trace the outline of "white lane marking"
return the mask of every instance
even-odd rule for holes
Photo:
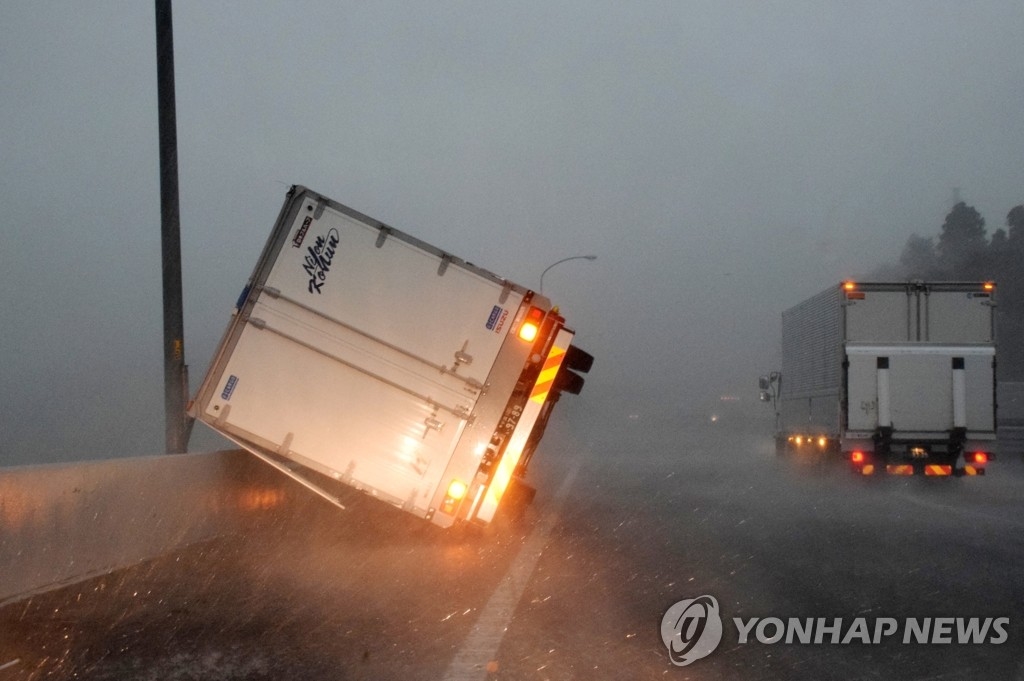
[[[488,663],[494,659],[511,619],[548,540],[549,535],[559,520],[559,511],[580,467],[581,459],[577,460],[553,498],[550,509],[535,527],[482,611],[477,621],[448,668],[443,681],[478,681],[486,677]]]

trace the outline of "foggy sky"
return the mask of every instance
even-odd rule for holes
[[[535,287],[546,265],[572,254],[597,254],[597,262],[573,261],[550,271],[544,285],[597,362],[579,402],[616,412],[645,404],[697,404],[727,393],[753,399],[757,374],[778,367],[779,313],[827,286],[896,259],[909,234],[936,235],[957,189],[994,231],[1024,198],[1024,6],[1018,0],[977,2],[404,2],[178,2],[174,19],[187,359],[196,389],[290,184],[301,183],[523,285]],[[152,3],[8,1],[0,11],[0,220],[0,350],[5,361],[0,376],[0,464],[159,453],[163,448],[159,201],[154,20]]]

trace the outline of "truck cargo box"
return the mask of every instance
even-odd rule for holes
[[[525,444],[548,401],[558,394],[552,387],[568,353],[573,336],[548,299],[305,188],[295,186],[288,197],[189,413],[276,466],[285,459],[378,497],[446,527],[458,519],[489,522],[524,454]],[[303,483],[324,494],[314,476],[303,476]]]

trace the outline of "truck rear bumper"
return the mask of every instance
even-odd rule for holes
[[[984,466],[970,464],[959,467],[948,464],[887,464],[883,465],[869,464],[855,467],[856,472],[865,475],[883,474],[904,476],[917,475],[922,475],[930,477],[956,477],[985,475],[986,470]]]
[[[994,458],[995,442],[994,435],[988,433],[966,432],[962,429],[955,429],[946,433],[893,433],[891,429],[881,429],[874,433],[849,433],[842,443],[843,454],[855,471],[864,475],[883,473],[894,475],[921,475],[937,477],[950,476],[975,476],[984,474],[986,464]]]

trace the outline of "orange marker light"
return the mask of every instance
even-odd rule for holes
[[[983,289],[990,292],[994,290],[996,285],[992,282],[985,282],[983,285]]]
[[[533,342],[538,337],[544,316],[544,312],[538,308],[531,308],[526,316],[519,329],[518,336],[523,340],[527,342]]]
[[[539,327],[535,324],[527,320],[521,326],[518,334],[521,339],[528,342],[532,342],[536,339],[539,332]]]
[[[848,292],[856,291],[856,283],[852,281],[847,281],[843,283],[843,289]]]
[[[460,480],[454,479],[450,484],[447,491],[447,496],[454,500],[459,500],[464,497],[468,489],[467,485]]]

